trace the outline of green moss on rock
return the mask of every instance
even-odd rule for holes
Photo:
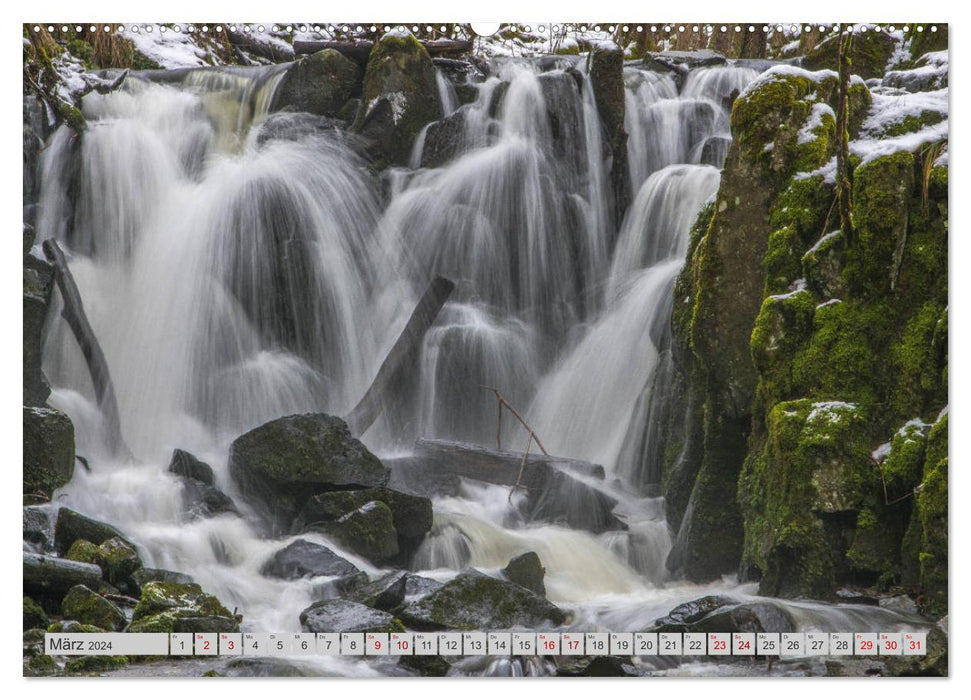
[[[928,435],[922,485],[917,501],[922,534],[921,550],[919,555],[920,571],[920,581],[926,600],[926,607],[929,612],[937,616],[947,614],[948,604],[948,415],[946,411],[931,429]]]
[[[389,507],[382,501],[371,501],[332,522],[319,523],[313,527],[331,536],[344,547],[368,559],[376,564],[386,563],[398,554],[398,534],[395,528],[393,515]]]
[[[35,500],[40,495],[49,500],[55,490],[68,483],[73,475],[75,456],[75,436],[73,423],[65,414],[50,408],[23,406],[23,493],[25,497],[29,495]]]
[[[62,611],[65,618],[73,619],[83,624],[89,624],[110,631],[121,631],[126,625],[127,621],[125,615],[119,608],[109,601],[83,585],[73,586],[62,602]]]
[[[135,549],[119,537],[114,537],[102,543],[97,550],[97,563],[101,566],[107,581],[116,585],[125,581],[141,566],[141,561]]]
[[[152,581],[143,585],[141,597],[133,613],[130,632],[173,632],[178,620],[195,619],[220,618],[226,621],[229,628],[238,630],[238,625],[232,613],[224,607],[218,599],[205,593],[198,584],[186,584]],[[181,629],[177,631],[193,631]]]
[[[94,564],[99,565],[98,552],[98,546],[84,539],[77,539],[70,547],[64,557],[64,558],[85,563]]]
[[[895,41],[888,33],[874,31],[865,33],[854,33],[849,53],[850,72],[866,79],[882,76],[895,50]],[[833,35],[816,46],[804,57],[803,66],[811,70],[829,69],[838,71],[839,36]]]
[[[50,624],[47,615],[41,606],[29,596],[23,596],[23,629],[26,630],[36,628],[45,628]]]
[[[65,665],[64,670],[66,674],[89,675],[99,674],[123,668],[129,664],[128,658],[124,656],[82,656],[70,660]]]

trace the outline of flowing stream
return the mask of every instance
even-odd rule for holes
[[[632,202],[622,221],[612,220],[600,126],[588,77],[567,60],[542,73],[534,61],[496,60],[474,103],[459,106],[451,84],[439,75],[439,89],[449,118],[462,120],[455,156],[436,168],[420,168],[427,131],[422,133],[408,168],[386,173],[382,183],[369,174],[346,134],[319,130],[296,139],[262,138],[280,68],[192,72],[179,84],[129,81],[120,92],[86,97],[83,105],[90,127],[78,148],[65,130],[54,133],[42,158],[40,237],[61,240],[113,375],[125,438],[137,459],[123,463],[109,457],[84,358],[56,307],[50,315],[43,367],[54,389],[49,403],[69,414],[76,426],[78,453],[91,459],[91,472],[79,468],[54,501],[120,526],[139,546],[146,565],[188,572],[207,590],[244,614],[244,631],[298,631],[298,614],[326,589],[326,580],[280,581],[260,576],[261,563],[293,538],[265,540],[227,472],[228,445],[236,436],[270,419],[311,410],[344,415],[362,395],[430,278],[439,273],[457,281],[456,291],[425,338],[421,358],[380,420],[361,439],[381,457],[406,455],[417,436],[494,444],[496,405],[482,385],[498,387],[527,416],[552,454],[600,463],[608,476],[600,486],[619,501],[616,511],[630,529],[597,535],[557,525],[523,522],[506,488],[464,481],[460,495],[434,499],[435,525],[412,563],[421,573],[444,581],[470,565],[493,573],[522,551],[536,551],[546,569],[548,598],[573,612],[571,629],[639,629],[680,603],[714,591],[751,599],[755,587],[726,581],[704,586],[669,580],[664,564],[671,542],[661,497],[659,456],[645,431],[669,377],[671,287],[683,263],[689,229],[700,207],[715,194],[728,143],[730,95],[757,75],[751,68],[725,66],[692,70],[681,90],[668,75],[625,68]],[[166,471],[173,448],[187,449],[214,467],[217,485],[235,499],[245,515],[186,520],[179,480]],[[891,612],[787,602],[802,627],[835,631],[905,624]],[[544,673],[542,663],[466,659],[459,672],[498,674]],[[382,671],[381,661],[321,660],[318,672],[357,675]],[[300,535],[327,545],[373,576],[377,568],[318,534]],[[513,447],[526,441],[511,420],[503,434]],[[506,92],[497,110],[493,101],[501,84]]]

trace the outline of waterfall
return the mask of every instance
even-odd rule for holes
[[[380,456],[407,454],[418,436],[494,444],[496,401],[482,386],[494,386],[526,416],[552,454],[601,464],[608,478],[583,483],[608,495],[627,529],[595,533],[523,519],[520,493],[510,500],[508,488],[462,481],[456,494],[434,498],[435,522],[411,567],[443,581],[469,565],[494,574],[515,555],[535,550],[546,568],[549,598],[573,610],[577,625],[630,627],[616,612],[632,603],[661,614],[700,590],[668,582],[664,564],[671,542],[658,489],[659,439],[650,429],[669,402],[671,292],[697,211],[715,193],[728,139],[728,100],[755,72],[737,67],[697,68],[679,86],[670,75],[625,68],[629,163],[636,197],[620,222],[610,210],[608,164],[590,76],[565,59],[541,66],[539,61],[496,59],[472,103],[460,106],[447,76],[436,73],[445,116],[421,132],[407,167],[372,176],[350,140],[337,129],[274,137],[265,118],[285,67],[189,71],[181,82],[161,85],[131,79],[123,90],[84,98],[89,130],[78,140],[64,128],[53,134],[42,157],[39,237],[61,241],[111,370],[124,434],[137,459],[122,463],[110,457],[84,359],[53,301],[43,367],[54,389],[50,401],[76,422],[79,453],[91,459],[92,471],[79,470],[54,501],[116,524],[137,543],[147,565],[189,572],[210,592],[244,612],[244,630],[299,630],[298,614],[333,582],[317,579],[282,583],[259,575],[263,561],[294,538],[265,539],[227,472],[228,445],[237,435],[269,419],[309,410],[344,415],[362,395],[430,279],[441,273],[457,285],[379,420],[361,439]],[[181,482],[166,470],[173,448],[186,448],[213,466],[217,486],[235,498],[245,517],[184,518]],[[320,534],[309,534],[373,576],[380,571]],[[517,450],[526,436],[507,416],[502,441]],[[419,167],[432,149],[447,156],[433,167]]]

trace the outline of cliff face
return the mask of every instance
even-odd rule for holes
[[[670,521],[679,532],[668,567],[697,581],[739,571],[744,578],[761,580],[760,593],[831,598],[840,585],[906,585],[925,593],[929,607],[946,607],[946,520],[947,340],[947,213],[946,94],[938,82],[922,92],[891,89],[884,82],[906,83],[907,67],[941,66],[941,54],[918,56],[868,87],[856,77],[849,91],[854,236],[848,240],[839,229],[835,185],[837,74],[782,66],[764,74],[735,101],[732,116],[733,138],[716,200],[697,219],[684,269],[675,288],[674,330],[678,345],[681,406],[668,431],[666,482]]]

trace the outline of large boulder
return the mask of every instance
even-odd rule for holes
[[[340,599],[315,602],[300,613],[300,623],[305,631],[317,633],[328,632],[397,632],[405,630],[400,622],[388,613],[370,608],[359,603]]]
[[[324,546],[299,538],[273,555],[261,568],[261,574],[269,577],[290,580],[307,577],[326,576],[353,576],[360,573],[359,569]]]
[[[381,168],[390,165],[407,165],[414,141],[424,126],[441,118],[443,111],[434,65],[426,50],[412,34],[387,33],[376,43],[370,54],[364,79],[362,101],[354,127],[369,143],[369,152],[376,167]]]
[[[59,509],[54,531],[55,546],[59,552],[65,553],[75,541],[81,539],[86,540],[96,545],[100,545],[106,541],[116,537],[131,545],[130,541],[115,527],[106,523],[89,518],[67,507]]]
[[[24,593],[32,597],[52,610],[58,608],[63,597],[73,586],[81,584],[95,590],[101,585],[102,571],[97,565],[24,552],[23,557],[23,579]]]
[[[567,616],[562,610],[543,598],[516,584],[487,576],[474,569],[461,574],[441,588],[404,607],[399,615],[407,625],[422,629],[506,629],[515,627],[540,628],[562,624]]]
[[[464,135],[466,126],[466,118],[470,108],[463,107],[437,122],[432,123],[426,131],[420,162],[421,167],[430,168],[440,167],[453,160],[462,153],[465,147]]]
[[[46,552],[53,548],[53,520],[48,506],[24,506],[23,511],[23,542],[39,553]]]
[[[324,49],[296,61],[287,71],[276,88],[270,108],[271,112],[283,111],[304,112],[329,117],[336,117],[346,102],[354,96],[361,95],[361,70],[358,64],[332,49]]]
[[[383,487],[350,491],[334,491],[317,494],[309,499],[299,513],[294,523],[294,531],[299,531],[312,526],[334,522],[372,501],[381,502],[390,509],[394,528],[396,532],[400,559],[406,563],[431,529],[433,522],[432,502],[427,498],[409,494]]]
[[[140,599],[133,613],[129,632],[234,632],[239,630],[239,623],[231,612],[215,597],[205,593],[198,584],[165,583],[154,581],[143,586]]]
[[[303,414],[276,419],[254,429],[236,439],[230,448],[229,470],[243,494],[263,510],[278,531],[288,530],[294,516],[310,495],[324,491],[382,486],[388,481],[389,472],[375,456],[358,440],[352,437],[346,423],[338,418],[324,414]]]
[[[78,585],[71,588],[62,601],[62,613],[65,618],[72,619],[85,624],[93,625],[107,631],[122,631],[127,623],[124,612],[111,602],[83,585]]]
[[[680,604],[671,610],[666,617],[657,619],[651,629],[655,631],[666,632],[685,632],[690,625],[700,620],[714,611],[736,603],[734,599],[721,595],[710,595]]]
[[[47,408],[23,406],[23,495],[36,499],[49,500],[54,491],[69,482],[73,475],[75,456],[75,437],[73,424],[67,416],[59,411]]]
[[[534,552],[527,552],[510,560],[506,567],[502,569],[502,574],[509,580],[545,598],[546,592],[544,582],[545,570],[538,555]]]

